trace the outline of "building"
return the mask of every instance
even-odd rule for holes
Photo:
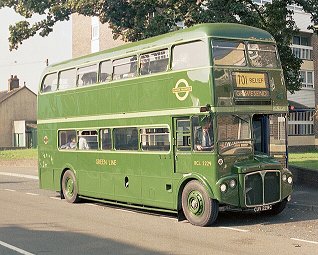
[[[318,78],[318,36],[312,31],[307,29],[310,24],[311,24],[310,15],[303,12],[301,8],[296,5],[289,6],[294,12],[294,18],[299,29],[299,34],[293,37],[292,48],[294,55],[303,60],[303,63],[301,67],[301,76],[303,80],[301,90],[296,92],[293,94],[288,93],[288,97],[290,104],[290,112],[288,128],[289,139],[289,146],[293,149],[298,149],[318,146],[318,120],[315,116],[318,102],[317,92]]]
[[[303,81],[301,90],[294,93],[295,94],[288,93],[288,97],[290,104],[290,110],[288,126],[288,142],[291,149],[298,149],[301,147],[305,149],[318,146],[318,114],[316,114],[318,107],[318,89],[316,85],[318,84],[318,36],[306,28],[311,24],[310,15],[305,13],[300,6],[293,4],[288,7],[294,11],[294,18],[299,29],[299,34],[293,38],[291,47],[295,55],[303,60],[301,68],[301,74]],[[112,34],[107,24],[100,24],[97,17],[85,17],[78,15],[73,15],[72,20],[72,30],[73,40],[72,45],[73,51],[73,57],[77,57],[94,52],[111,48],[125,43],[120,40],[113,40]],[[271,3],[273,0],[254,0],[255,3],[260,4]]]
[[[125,43],[121,40],[113,40],[112,32],[108,24],[100,24],[98,17],[87,17],[82,15],[74,14],[72,16],[72,54],[73,58],[85,55],[91,53],[115,47]]]
[[[25,147],[31,148],[37,146],[36,134],[37,112],[37,95],[25,86],[20,87],[18,76],[12,76],[8,81],[8,90],[4,91],[0,91],[0,148]]]

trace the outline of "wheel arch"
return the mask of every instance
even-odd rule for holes
[[[176,205],[177,211],[183,213],[182,205],[181,200],[182,202],[182,193],[186,184],[193,180],[196,180],[200,182],[206,190],[207,191],[209,196],[211,199],[215,199],[215,197],[212,190],[205,177],[202,176],[198,174],[187,174],[189,175],[184,175],[182,179],[180,181],[178,187],[178,191]]]

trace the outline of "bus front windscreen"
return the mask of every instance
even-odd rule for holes
[[[276,48],[275,44],[271,43],[249,42],[230,40],[212,40],[213,55],[213,59],[214,65],[221,66],[248,66],[266,68],[279,68],[280,66]]]
[[[252,152],[251,127],[251,121],[249,115],[220,115],[217,117],[218,137],[218,149],[220,154],[227,155],[247,154]]]

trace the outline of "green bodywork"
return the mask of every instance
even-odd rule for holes
[[[176,211],[180,209],[180,205],[182,190],[186,183],[195,179],[201,182],[211,198],[218,200],[220,204],[245,208],[244,199],[244,174],[268,169],[291,173],[270,156],[258,156],[254,153],[242,156],[221,156],[216,149],[211,152],[176,151],[175,118],[190,118],[195,115],[230,113],[259,114],[285,113],[287,109],[287,97],[281,69],[242,67],[214,67],[209,55],[210,66],[188,70],[174,71],[169,68],[167,72],[115,81],[48,93],[42,93],[40,88],[38,98],[38,122],[39,168],[40,188],[61,191],[61,179],[66,169],[71,169],[75,174],[80,196],[147,207]],[[273,37],[263,30],[236,24],[202,24],[190,28],[104,51],[50,66],[45,70],[43,77],[49,73],[98,62],[105,60],[128,56],[165,48],[171,49],[174,45],[195,40],[202,40],[207,44],[211,53],[211,40],[217,38],[274,43]],[[131,151],[102,150],[88,151],[65,151],[58,149],[58,130],[77,129],[95,129],[127,126],[143,127],[168,125],[170,132],[170,150],[157,152]],[[231,74],[232,70],[244,72],[266,72],[271,82],[269,104],[248,105],[250,98],[243,99],[248,103],[236,106],[233,94],[234,89]],[[180,101],[173,90],[180,79],[185,79],[192,88],[185,100]],[[223,194],[220,190],[220,185],[235,178],[237,186]],[[291,185],[281,182],[281,199],[286,198],[292,191]],[[188,197],[200,205],[194,213],[199,214],[202,209],[200,197],[195,191]],[[206,107],[207,111],[200,113],[200,107]],[[225,162],[221,165],[217,162],[221,158]],[[114,162],[105,164],[97,164],[97,162]],[[186,91],[179,94],[184,96]],[[213,140],[217,141],[217,134]]]

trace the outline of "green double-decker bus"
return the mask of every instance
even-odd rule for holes
[[[205,226],[212,224],[216,219],[220,210],[242,209],[277,214],[284,209],[292,191],[292,173],[287,169],[286,138],[286,118],[288,107],[283,75],[274,39],[270,34],[257,28],[236,24],[216,24],[198,25],[185,29],[78,58],[50,66],[45,71],[41,80],[38,98],[39,173],[40,187],[60,192],[61,197],[72,203],[83,198],[137,208],[177,213],[179,219],[185,218],[194,225]]]

